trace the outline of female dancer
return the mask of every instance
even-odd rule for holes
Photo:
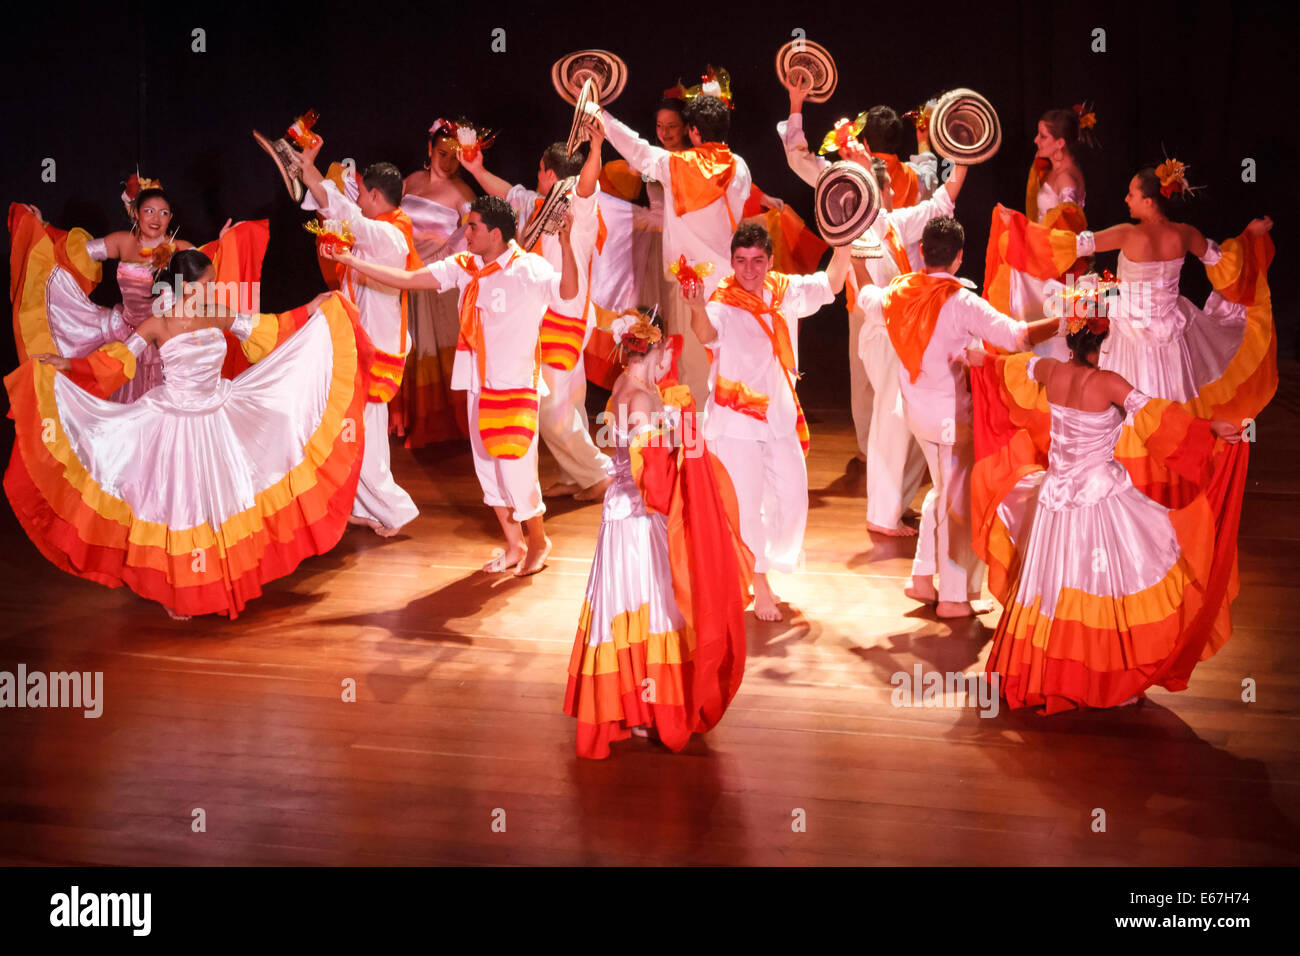
[[[1119,298],[1111,313],[1115,331],[1101,355],[1101,367],[1117,372],[1145,394],[1186,403],[1194,415],[1239,421],[1256,416],[1274,393],[1277,373],[1273,326],[1266,271],[1272,256],[1271,218],[1254,219],[1240,237],[1217,244],[1206,239],[1194,226],[1173,220],[1188,190],[1183,163],[1169,159],[1157,169],[1144,168],[1131,179],[1125,201],[1133,222],[1079,235],[1075,246],[1080,256],[1118,249]],[[1179,276],[1188,252],[1201,260],[1215,289],[1202,310],[1179,294]]]
[[[1227,422],[1195,419],[1172,402],[1149,398],[1118,375],[1098,368],[1098,353],[1109,329],[1105,316],[1070,322],[1068,362],[1024,354],[991,361],[978,350],[971,351],[972,372],[992,388],[1018,390],[1021,409],[1041,407],[1043,396],[1050,411],[1048,466],[1021,479],[999,508],[1018,556],[1001,594],[1005,609],[997,627],[987,669],[1011,707],[1033,706],[1047,713],[1082,707],[1108,707],[1134,702],[1154,683],[1176,691],[1184,688],[1196,662],[1213,654],[1229,636],[1219,617],[1231,595],[1227,593],[1235,546],[1236,526],[1236,511],[1217,524],[1211,503],[1213,478],[1190,504],[1172,511],[1139,492],[1113,453],[1124,425],[1190,476],[1200,478],[1206,465],[1214,476],[1244,476],[1246,459],[1238,428]]]
[[[82,359],[40,354],[5,379],[17,433],[4,487],[20,523],[41,552],[60,569],[111,587],[126,586],[163,606],[173,618],[213,612],[236,616],[267,582],[292,572],[303,558],[328,551],[343,534],[355,494],[364,437],[356,432],[367,398],[368,339],[356,329],[355,310],[338,295],[324,294],[305,307],[280,315],[236,315],[211,307],[212,262],[191,248],[175,253],[160,280],[166,284],[162,302],[124,342],[113,342]],[[102,399],[136,374],[138,355],[156,347],[163,365],[163,384],[129,405]],[[235,333],[253,366],[232,381],[220,378],[228,331]]]
[[[390,430],[406,437],[406,448],[417,448],[432,442],[467,438],[464,393],[449,389],[459,325],[456,290],[411,292],[408,298],[408,326],[412,342],[402,386],[390,405]],[[429,129],[428,160],[424,168],[408,175],[404,182],[401,208],[411,218],[417,254],[428,264],[465,249],[461,222],[475,194],[460,174],[455,124],[439,118]]]
[[[1052,109],[1043,114],[1036,127],[1035,156],[1028,175],[1025,216],[998,204],[994,210],[987,255],[984,298],[1001,311],[1027,322],[1044,317],[1044,304],[1052,290],[1087,272],[1089,262],[1082,258],[1064,263],[1034,253],[1038,251],[1010,241],[1012,236],[1025,229],[1026,222],[1040,224],[1047,228],[1080,232],[1088,226],[1084,213],[1085,181],[1077,160],[1081,146],[1092,144],[1091,130],[1096,124],[1096,115],[1080,104],[1071,109]],[[1069,358],[1063,338],[1055,337],[1034,348],[1037,354],[1063,359]]]
[[[745,571],[753,564],[738,534],[734,494],[722,468],[695,438],[694,403],[684,386],[660,389],[659,380],[674,377],[680,338],[663,339],[661,330],[641,313],[629,312],[615,319],[611,327],[626,369],[615,384],[607,414],[615,440],[615,476],[605,494],[603,516],[570,663],[564,711],[578,720],[577,754],[589,758],[607,758],[611,741],[653,734],[674,752],[684,747],[692,732],[705,732],[717,723],[740,684],[745,657]],[[677,412],[691,451],[680,455],[672,440]]]
[[[34,353],[51,352],[67,357],[82,357],[111,341],[126,341],[137,327],[152,315],[154,272],[173,252],[193,248],[190,242],[176,237],[172,203],[159,182],[132,177],[123,196],[132,227],[95,239],[79,228],[66,233],[43,224],[39,208],[29,205],[11,205],[9,223],[14,262],[21,262],[22,282],[13,286],[17,347],[20,360]],[[228,219],[217,241],[204,246],[223,282],[238,282],[245,309],[253,304],[252,291],[260,277],[261,264],[269,236],[266,220],[243,222],[233,227]],[[134,400],[162,382],[161,361],[152,346],[139,356],[136,373],[111,400],[126,403]],[[117,279],[122,297],[122,306],[110,308],[92,304],[87,295],[100,281],[102,261],[117,259]]]

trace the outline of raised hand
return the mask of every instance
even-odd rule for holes
[[[1270,231],[1273,226],[1273,220],[1269,217],[1253,219],[1248,225],[1245,231],[1249,234],[1256,235],[1260,235]]]

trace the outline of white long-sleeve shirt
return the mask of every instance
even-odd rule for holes
[[[710,323],[718,336],[706,346],[713,354],[710,372],[710,391],[704,435],[706,441],[722,436],[763,440],[794,433],[796,422],[796,411],[790,387],[783,380],[787,375],[774,353],[771,337],[765,329],[772,329],[770,316],[756,317],[747,310],[719,302],[708,302],[706,308]],[[786,320],[794,359],[797,367],[800,320],[834,301],[827,273],[818,272],[810,275],[788,275],[789,283],[780,310]],[[769,398],[766,421],[761,421],[715,402],[718,376],[745,384]],[[761,294],[765,305],[771,305],[772,293],[765,288]]]
[[[1027,347],[1027,324],[1009,318],[970,290],[961,287],[946,301],[940,310],[932,336],[923,354],[919,373],[914,383],[900,359],[900,383],[908,419],[915,434],[923,440],[945,444],[955,443],[956,426],[973,420],[972,402],[960,362],[964,350],[983,339],[1002,349],[1016,351]],[[884,323],[883,308],[884,287],[867,286],[859,291],[858,304],[867,316],[867,323]],[[947,273],[930,273],[937,277],[956,278]]]
[[[597,203],[598,185],[592,195],[585,197],[577,195],[576,187],[570,191],[573,220],[571,242],[578,272],[579,285],[576,297],[563,305],[558,300],[552,304],[558,313],[575,315],[586,300],[589,280],[588,267],[591,262],[598,232]],[[539,194],[517,183],[508,190],[505,199],[514,209],[518,218],[518,232],[522,234],[533,214]],[[561,244],[558,234],[544,234],[541,240],[540,253],[558,274],[563,268]],[[589,307],[586,319],[589,323],[595,311]]]
[[[322,185],[327,197],[327,206],[319,211],[328,219],[347,219],[356,241],[350,253],[362,261],[406,269],[407,247],[405,236],[397,226],[365,217],[357,204],[340,193],[332,181],[326,179]],[[360,321],[376,348],[394,355],[401,355],[408,350],[410,339],[409,331],[405,342],[400,340],[401,322],[400,291],[346,268],[343,273],[340,290],[354,301],[360,313]]]
[[[808,184],[815,187],[819,174],[831,163],[823,156],[818,155],[809,148],[803,126],[801,113],[793,113],[786,120],[778,122],[777,131],[785,150],[788,164],[795,173]],[[938,160],[934,153],[913,154],[905,163],[917,173],[918,179],[919,199],[926,199],[936,192],[938,185]]]
[[[476,302],[483,328],[486,386],[493,389],[526,388],[533,385],[540,326],[548,306],[561,301],[560,292],[561,275],[540,255],[523,252],[513,240],[496,260],[502,269],[480,279]],[[460,289],[460,302],[464,301],[465,289],[473,277],[450,256],[425,266],[427,271],[437,279],[442,289]],[[477,360],[471,351],[457,350],[454,360],[451,389],[479,392],[483,386],[479,379]],[[477,272],[487,265],[479,256],[472,256],[473,267]]]
[[[675,208],[671,170],[672,152],[650,144],[617,119],[603,110],[607,138],[635,171],[649,176],[663,185],[665,193],[663,235],[664,269],[684,255],[691,265],[707,261],[713,264],[712,274],[703,278],[705,293],[710,295],[724,276],[730,273],[730,243],[735,230],[742,222],[744,205],[752,186],[751,174],[743,159],[734,153],[735,169],[724,196],[704,208],[678,215]]]

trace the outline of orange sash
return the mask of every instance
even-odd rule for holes
[[[920,375],[922,358],[932,337],[941,308],[961,286],[957,279],[914,272],[894,278],[884,292],[882,309],[889,338],[912,382]]]
[[[735,159],[727,145],[720,143],[705,143],[700,146],[673,154],[670,159],[670,179],[675,211],[678,216],[701,209],[720,199],[726,209],[731,226],[734,230],[736,223],[726,199],[726,191],[735,173]]]
[[[915,170],[899,160],[896,155],[887,153],[872,153],[885,162],[889,176],[891,185],[893,208],[898,209],[914,205],[918,202],[920,189],[918,176]]]
[[[894,224],[890,222],[887,227],[885,241],[898,268],[900,275],[906,274],[914,271],[909,260],[904,246]]]
[[[541,351],[540,338],[537,347],[533,383],[531,387],[497,389],[488,387],[486,381],[486,355],[484,334],[477,300],[480,280],[503,269],[497,260],[480,269],[475,270],[472,253],[462,251],[453,260],[472,277],[463,292],[460,307],[460,327],[456,349],[475,352],[480,387],[477,428],[485,449],[491,457],[505,459],[520,459],[529,451],[537,428],[539,401],[536,384],[537,364]],[[507,266],[523,253],[512,240]]]
[[[387,403],[396,395],[403,377],[407,348],[408,310],[408,293],[402,290],[399,294],[400,326],[398,341],[400,352],[388,353],[380,349],[375,348],[375,358],[370,370],[369,401]],[[404,268],[409,271],[421,268],[423,264],[415,249],[412,224],[408,215],[398,207],[373,217],[377,221],[388,223],[397,227],[404,237],[407,252]],[[353,272],[340,265],[342,279],[346,279],[346,291],[351,301],[356,302],[356,285]]]
[[[782,366],[784,379],[790,390],[796,413],[796,429],[803,452],[807,456],[810,446],[810,434],[794,383],[799,374],[795,366],[794,354],[787,323],[780,309],[785,294],[789,286],[789,276],[770,271],[764,279],[764,288],[772,293],[772,305],[766,305],[760,297],[744,289],[736,282],[734,274],[722,280],[710,299],[749,312],[769,337],[775,357]],[[715,394],[715,401],[723,401],[734,395],[736,399],[735,411],[766,421],[766,406],[760,410],[745,398],[762,395],[743,383],[726,381],[730,387],[725,389],[721,399]],[[771,316],[771,327],[762,321],[763,314]]]

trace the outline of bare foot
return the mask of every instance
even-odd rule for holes
[[[519,564],[526,554],[526,549],[522,544],[508,549],[494,549],[492,560],[482,567],[482,571],[489,573],[499,573],[509,570]]]
[[[579,486],[575,483],[566,481],[560,481],[554,483],[542,491],[544,498],[564,497],[573,495],[581,490]]]
[[[909,537],[917,535],[917,530],[907,525],[903,524],[896,528],[888,528],[867,522],[867,527],[870,532],[883,535],[897,537]]]
[[[939,601],[937,605],[936,612],[937,616],[941,618],[962,618],[974,616],[974,611],[969,602],[957,602]]]
[[[777,606],[779,598],[762,577],[756,576],[754,580],[754,611],[758,620],[770,622],[780,622],[783,618]]]
[[[938,600],[938,594],[931,580],[921,576],[913,575],[913,584],[903,590],[906,596],[921,603],[928,604],[935,604]]]
[[[375,522],[372,526],[375,533],[381,537],[387,538],[397,536],[400,532],[401,528],[391,528]]]
[[[184,622],[191,620],[191,616],[178,613],[169,607],[163,605],[165,611],[172,620]]]
[[[577,492],[573,496],[575,500],[586,502],[603,500],[606,491],[612,482],[612,477],[606,477],[592,486]]]
[[[1135,695],[1115,706],[1120,707],[1135,705],[1140,706],[1145,698],[1140,693],[1139,695]]]
[[[981,600],[976,596],[972,596],[967,600],[974,614],[979,615],[990,613],[996,608],[992,601]]]
[[[630,729],[631,733],[637,737],[653,740],[659,740],[659,733],[652,727],[648,727],[644,725],[638,725]]]
[[[529,549],[515,571],[515,577],[523,577],[535,574],[545,568],[548,557],[552,550],[552,541],[546,537],[544,547],[540,549]]]

